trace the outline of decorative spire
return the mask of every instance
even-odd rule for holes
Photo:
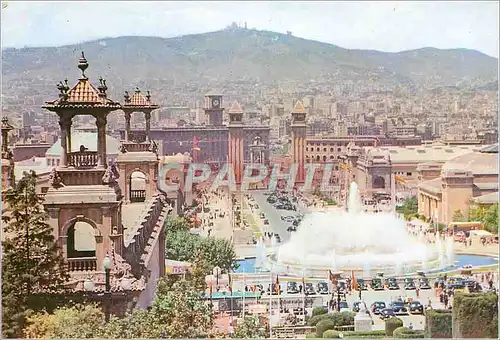
[[[88,67],[89,65],[84,55],[84,54],[83,50],[81,56],[79,60],[78,67],[82,72],[82,77],[83,79],[87,79],[86,74],[85,76],[85,71]]]
[[[124,99],[125,103],[130,103],[130,96],[128,92],[129,91],[125,91],[124,95]]]
[[[135,93],[140,93],[141,92],[138,86],[137,88],[136,86]]]
[[[146,98],[149,103],[150,101],[151,95],[149,89],[147,92]]]
[[[106,96],[106,92],[108,88],[107,88],[106,84],[106,80],[101,77],[99,77],[99,80],[100,84],[98,88],[99,91],[101,96]]]

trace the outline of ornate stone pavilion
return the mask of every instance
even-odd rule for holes
[[[14,128],[9,123],[7,117],[3,117],[1,122],[2,144],[2,165],[1,163],[2,171],[2,192],[9,187],[14,183],[14,159],[13,154],[9,147],[8,137],[9,133]]]
[[[59,166],[53,169],[50,176],[50,186],[44,197],[44,205],[49,213],[55,237],[68,263],[71,279],[67,285],[68,293],[85,291],[97,299],[105,295],[113,304],[115,312],[122,313],[132,306],[147,307],[154,297],[157,279],[164,274],[165,267],[164,250],[164,220],[172,209],[165,198],[157,190],[158,159],[154,143],[148,142],[150,112],[159,106],[151,102],[149,93],[145,96],[137,90],[131,97],[126,94],[123,105],[108,98],[106,80],[100,78],[98,87],[93,86],[85,73],[89,65],[82,52],[78,67],[82,73],[76,85],[70,88],[66,80],[58,85],[59,98],[46,103],[44,108],[58,115],[61,132],[61,145],[63,150]],[[123,142],[115,164],[109,164],[106,155],[106,127],[108,114],[116,110],[123,110],[128,122],[131,112],[144,112],[146,120],[146,140],[141,143],[131,142],[127,137]],[[75,153],[71,147],[72,119],[80,115],[90,115],[96,118],[97,132],[97,151],[90,151],[83,148]],[[110,290],[106,290],[106,279],[104,264],[111,258]],[[140,189],[133,188],[134,173],[145,182]]]

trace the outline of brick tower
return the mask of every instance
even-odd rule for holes
[[[292,136],[292,159],[294,164],[297,164],[297,172],[296,183],[304,183],[305,179],[305,170],[304,166],[305,162],[306,128],[306,112],[301,102],[299,100],[295,105],[292,114],[291,134]]]
[[[228,156],[229,160],[229,163],[232,167],[234,172],[236,184],[241,184],[244,168],[244,139],[242,117],[243,119],[243,111],[240,105],[235,101],[230,108],[228,112],[229,116],[229,123],[228,127],[229,131],[229,152]]]

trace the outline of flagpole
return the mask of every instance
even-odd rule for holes
[[[305,326],[305,295],[305,277],[304,269],[303,267],[302,274],[302,280],[303,290],[302,288],[303,296],[303,310],[302,312],[304,324]]]
[[[269,295],[270,293],[269,300],[269,328],[270,336],[268,337],[272,338],[272,324],[271,320],[272,314],[272,304],[273,288],[272,283],[273,285],[272,272],[272,267],[271,265],[270,272],[270,278]]]
[[[243,292],[244,293],[243,298],[243,310],[242,312],[243,316],[243,320],[245,317],[245,306],[246,300],[245,302],[246,292],[246,277],[244,272],[243,275],[243,283],[244,287]]]

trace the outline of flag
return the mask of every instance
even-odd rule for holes
[[[351,269],[351,276],[352,286],[353,290],[358,290],[359,288],[358,284],[353,271]]]
[[[337,285],[336,284],[336,280],[337,281],[335,277],[331,271],[330,269],[329,271],[329,279],[333,286]]]
[[[399,176],[395,175],[395,180],[398,182],[402,183],[406,183],[406,180]]]
[[[199,137],[195,136],[193,138],[193,150],[195,151],[199,151],[201,150],[198,144],[198,138]]]
[[[280,286],[279,279],[278,275],[276,275],[276,279],[275,286],[274,288],[276,293],[279,294],[280,294]]]

